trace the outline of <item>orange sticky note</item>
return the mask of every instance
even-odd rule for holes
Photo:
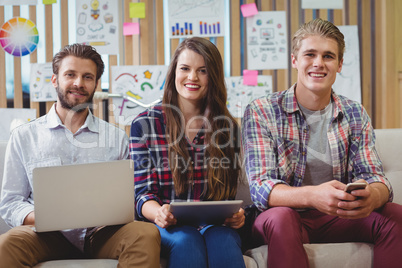
[[[258,83],[258,70],[243,70],[243,84],[246,85],[251,85],[256,86]]]
[[[132,18],[145,18],[145,3],[140,2],[138,3],[129,3],[129,17]]]
[[[134,23],[128,22],[123,24],[123,34],[124,36],[131,35],[137,35],[141,32],[140,31],[139,23]]]
[[[258,12],[258,11],[257,7],[255,3],[251,3],[249,4],[245,4],[241,5],[241,10],[243,17],[247,17],[256,15]]]

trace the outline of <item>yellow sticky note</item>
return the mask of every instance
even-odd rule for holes
[[[43,4],[47,5],[57,3],[57,0],[43,0]]]
[[[145,18],[145,3],[140,2],[138,3],[129,3],[129,14],[130,18]]]

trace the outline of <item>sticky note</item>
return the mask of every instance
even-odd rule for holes
[[[132,18],[145,18],[145,3],[140,2],[138,3],[129,3],[129,17]]]
[[[256,86],[258,83],[258,70],[243,70],[243,84],[246,85],[251,85]]]
[[[43,0],[43,4],[47,5],[57,3],[57,0]]]
[[[139,23],[134,23],[128,22],[123,24],[123,34],[124,36],[131,35],[139,35],[140,31]]]
[[[255,15],[259,12],[258,11],[257,7],[255,3],[251,3],[249,4],[245,4],[241,5],[241,10],[243,17],[247,17]]]

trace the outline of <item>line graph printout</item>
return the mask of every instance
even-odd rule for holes
[[[129,97],[138,101],[144,104],[149,104],[159,99],[162,99],[164,87],[168,66],[162,65],[148,65],[135,66],[132,65],[128,66],[112,66],[112,93]],[[116,122],[122,125],[130,125],[133,119],[140,113],[147,109],[135,103],[123,98],[113,98],[114,109],[113,110]]]
[[[168,0],[168,5],[169,37],[172,38],[180,38],[196,36],[205,37],[211,37],[224,36],[224,16],[225,12],[224,7],[224,0]]]

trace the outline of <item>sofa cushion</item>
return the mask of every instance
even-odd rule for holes
[[[303,244],[309,259],[310,268],[336,268],[340,267],[349,268],[364,268],[371,267],[373,255],[372,251],[373,245],[365,243],[330,243],[326,244]],[[257,263],[258,267],[266,267],[268,258],[268,245],[264,245],[247,251],[245,255],[252,257]]]
[[[98,259],[94,260],[65,260],[49,261],[41,263],[33,267],[36,268],[87,268],[91,267],[102,268],[116,268],[118,263],[118,261],[117,260],[107,259]]]
[[[397,203],[402,205],[402,164],[401,166],[402,158],[402,129],[375,129],[376,141],[376,148],[382,161],[384,169],[386,176],[389,180],[393,188],[394,194],[394,198],[393,202]]]
[[[104,259],[94,259],[92,260],[63,260],[49,261],[38,264],[33,268],[90,268],[94,267],[99,268],[117,268],[118,260]],[[257,264],[254,259],[248,256],[243,256],[245,262],[246,268],[258,268]],[[167,265],[166,259],[161,259],[160,268],[164,268],[168,266]]]

